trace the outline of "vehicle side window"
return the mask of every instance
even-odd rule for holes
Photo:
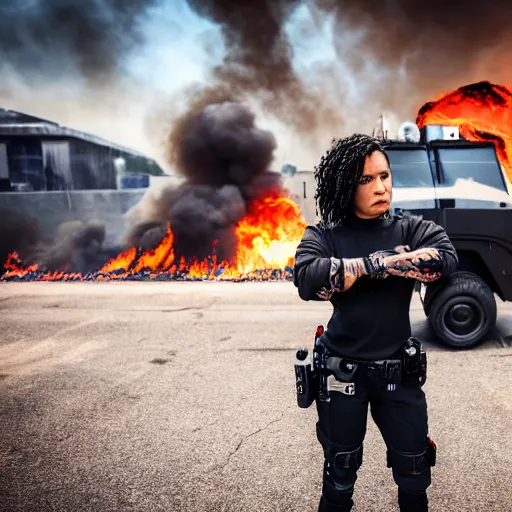
[[[465,179],[506,191],[505,185],[503,181],[501,170],[495,154],[494,148],[490,147],[476,148],[462,148],[439,148],[439,160],[442,172],[444,178],[442,186],[453,186],[458,179]]]
[[[434,187],[433,179],[426,149],[400,149],[400,150],[388,148],[386,151],[390,160],[390,164],[392,173],[393,187],[403,188]]]

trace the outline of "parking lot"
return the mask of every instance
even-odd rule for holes
[[[9,283],[0,284],[0,511],[315,511],[321,490],[322,452],[315,436],[315,409],[300,410],[296,404],[293,369],[294,350],[312,343],[315,327],[329,318],[330,304],[301,301],[291,283],[156,282],[152,283]],[[430,372],[425,387],[429,405],[430,434],[438,444],[438,459],[429,496],[433,512],[512,511],[512,435],[512,380],[509,376],[512,362],[512,305],[500,303],[498,329],[481,347],[463,353],[446,349],[431,339],[417,295],[410,306],[414,334],[427,342]],[[397,510],[395,485],[385,463],[385,447],[375,426],[369,422],[364,459],[356,489],[356,512],[389,512]]]

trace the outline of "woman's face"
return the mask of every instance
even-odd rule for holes
[[[377,150],[370,155],[366,157],[363,173],[357,187],[354,202],[354,209],[356,216],[365,219],[370,219],[377,218],[390,209],[392,190],[392,184],[391,171],[386,158],[382,152]]]

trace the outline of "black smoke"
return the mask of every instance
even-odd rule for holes
[[[184,179],[182,184],[157,193],[150,190],[128,215],[128,226],[127,243],[140,246],[146,249],[154,248],[165,235],[168,221],[175,236],[175,250],[177,257],[204,259],[214,252],[219,260],[231,258],[235,253],[236,241],[235,226],[248,210],[252,201],[265,194],[282,189],[280,174],[269,171],[276,143],[273,134],[256,126],[254,114],[242,104],[230,101],[206,104],[201,100],[175,123],[168,140],[169,158]]]
[[[127,53],[145,40],[141,23],[145,15],[155,2],[151,0],[83,0],[76,2],[65,0],[2,0],[0,7],[0,58],[5,70],[10,68],[20,75],[31,74],[47,79],[55,77],[55,72],[66,80],[76,71],[89,81],[99,83],[116,79],[116,74],[122,72],[123,60]]]
[[[512,58],[512,3],[507,0],[498,0],[483,4],[478,0],[432,0],[424,4],[408,0],[314,0],[310,2],[289,0],[250,0],[243,2],[232,0],[188,0],[189,5],[198,13],[221,26],[227,50],[223,63],[213,69],[212,76],[220,88],[225,88],[237,97],[256,95],[271,114],[288,123],[308,140],[313,132],[326,128],[337,136],[348,124],[360,130],[369,130],[374,123],[358,127],[368,119],[375,120],[382,110],[394,111],[402,120],[414,119],[421,104],[441,94],[469,83],[485,80],[497,83],[508,83],[512,78],[512,70],[508,64]],[[313,21],[301,31],[306,41],[328,19],[334,19],[333,42],[336,53],[350,79],[359,86],[349,95],[346,90],[346,83],[334,71],[335,64],[323,66],[321,56],[311,65],[308,75],[315,77],[316,89],[308,87],[294,69],[292,48],[286,32],[286,24],[299,7],[307,8]],[[335,88],[337,103],[327,92]]]
[[[316,127],[322,124],[333,127],[342,125],[343,113],[326,100],[322,90],[305,87],[292,64],[293,49],[285,31],[285,24],[297,8],[304,3],[299,0],[246,0],[242,1],[228,0],[187,0],[190,7],[201,16],[206,17],[220,26],[227,52],[222,63],[211,70],[211,83],[206,90],[209,95],[212,86],[236,99],[242,101],[248,98],[256,100],[267,114],[284,122],[292,129],[309,137]]]
[[[0,207],[0,272],[3,265],[11,252],[16,251],[22,259],[26,259],[37,250],[37,248],[41,245],[42,239],[39,227],[36,219],[29,215],[12,211],[4,207]]]
[[[62,272],[87,274],[98,270],[111,258],[115,257],[121,250],[123,246],[109,247],[104,247],[105,231],[105,224],[100,221],[65,221],[60,224],[53,239],[49,239],[41,230],[36,219],[28,214],[10,210],[5,208],[0,208],[0,273],[9,269],[3,268],[10,254],[16,252],[25,267],[36,264],[41,272]]]
[[[338,55],[345,61],[356,79],[361,79],[363,87],[369,80],[368,99],[371,103],[371,96],[378,97],[381,104],[413,120],[423,103],[466,84],[484,80],[501,83],[508,83],[512,77],[512,69],[507,65],[512,57],[512,26],[509,21],[512,14],[512,3],[507,0],[498,0],[486,3],[476,0],[460,0],[456,1],[434,0],[424,3],[405,0],[393,0],[383,1],[363,0],[355,2],[348,0],[316,0],[325,15],[334,15],[336,20],[335,43]],[[357,34],[356,38],[346,37],[347,31]],[[375,68],[387,70],[385,77]]]

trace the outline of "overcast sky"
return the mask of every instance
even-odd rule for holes
[[[510,69],[512,34],[503,2],[483,11],[476,0],[459,0],[465,6],[463,19],[453,3],[430,0],[428,12],[414,9],[414,2],[358,0],[321,1],[317,3],[331,6],[331,11],[321,11],[314,0],[303,0],[286,20],[284,30],[291,54],[292,80],[279,90],[279,80],[269,85],[264,80],[246,94],[243,101],[255,112],[257,125],[273,131],[278,142],[274,168],[290,162],[301,168],[313,168],[333,138],[356,131],[371,132],[380,113],[386,112],[390,129],[396,131],[401,122],[414,119],[420,107],[440,94],[475,81],[488,80],[498,83],[510,83],[512,78]],[[142,151],[164,163],[165,135],[176,115],[188,106],[183,93],[194,83],[211,84],[212,68],[223,61],[227,51],[220,27],[197,15],[184,0],[147,0],[148,10],[135,0],[82,0],[79,4],[62,0],[1,0],[0,8],[0,106],[37,115]],[[296,104],[311,92],[308,105],[302,109]],[[268,109],[268,97],[275,96],[275,105]],[[261,52],[264,66],[267,53]],[[250,77],[253,68],[243,72]]]

